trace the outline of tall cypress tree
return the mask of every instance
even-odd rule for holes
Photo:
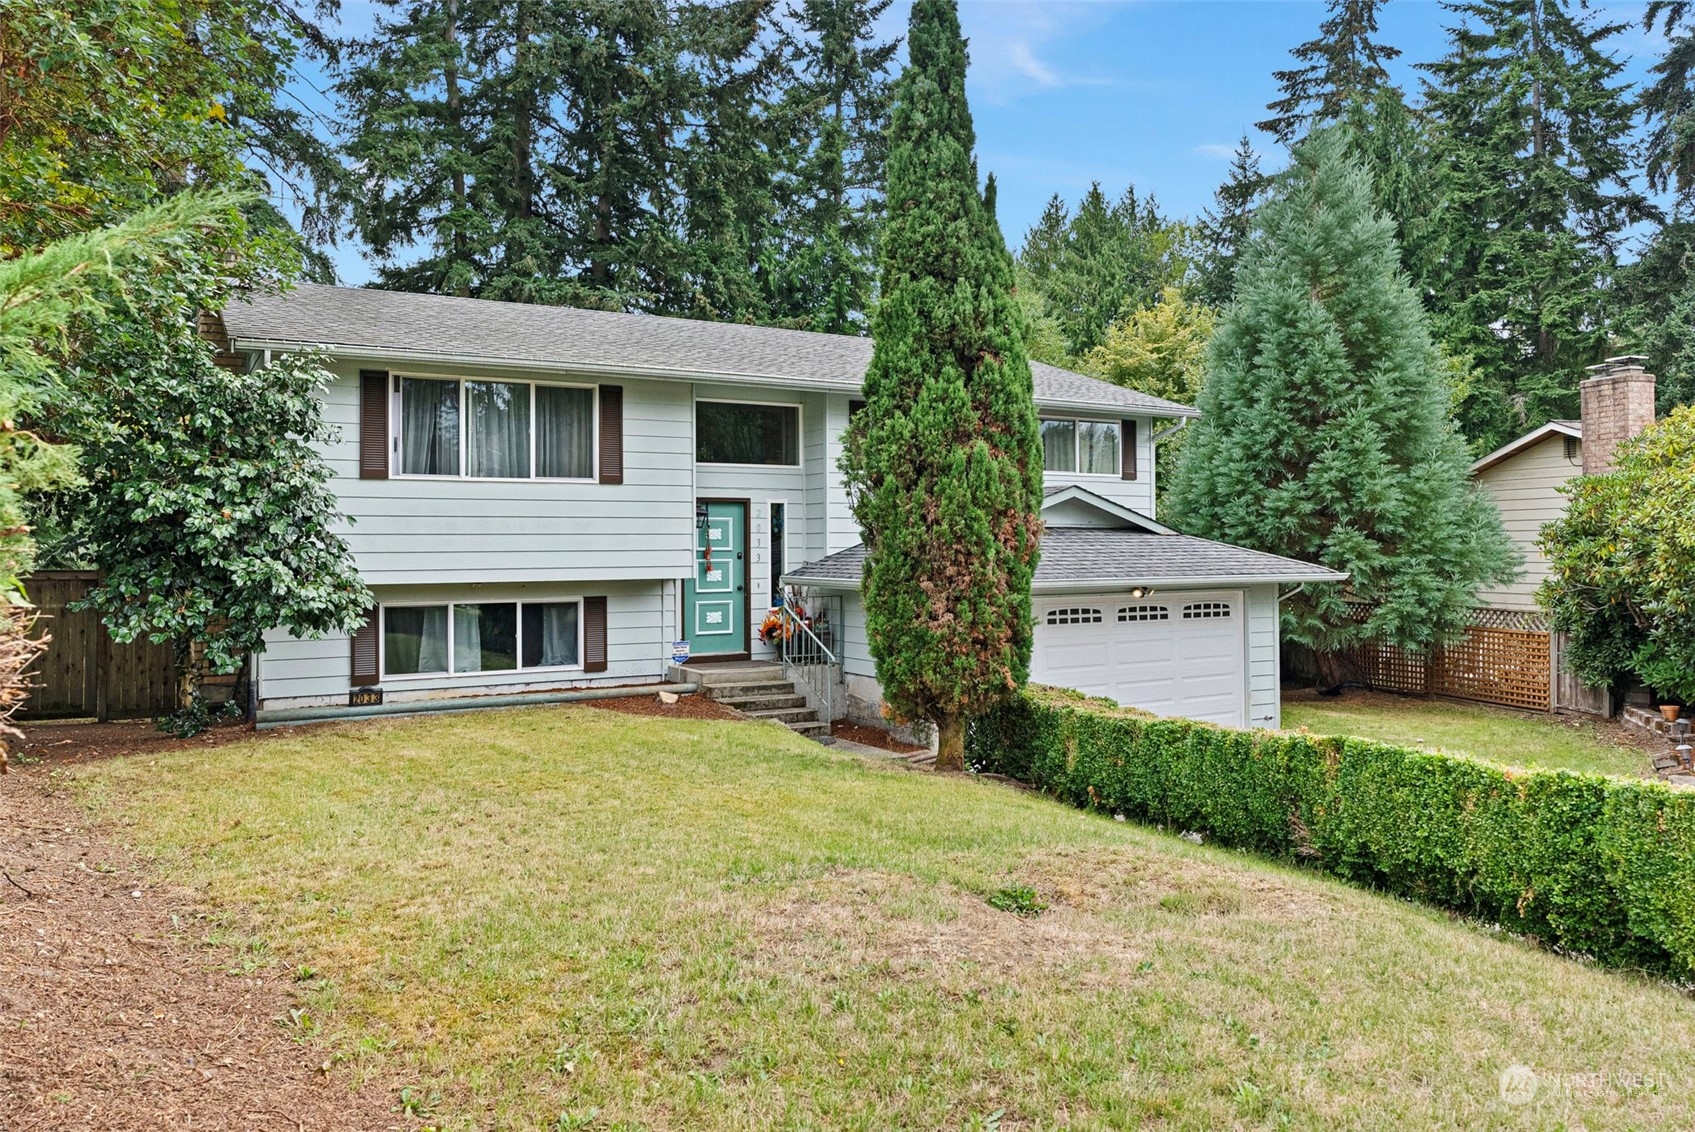
[[[1467,450],[1451,419],[1445,363],[1431,340],[1422,306],[1401,272],[1390,221],[1374,212],[1368,173],[1347,155],[1343,131],[1325,129],[1298,146],[1273,198],[1265,206],[1238,280],[1236,299],[1223,316],[1209,345],[1206,379],[1169,500],[1177,523],[1191,533],[1330,566],[1351,575],[1346,587],[1316,586],[1283,602],[1285,637],[1328,652],[1373,637],[1416,648],[1435,643],[1462,624],[1478,585],[1509,579],[1512,553],[1495,510],[1469,483]],[[1377,603],[1368,621],[1350,619],[1345,594]]]
[[[962,769],[965,723],[1025,682],[1031,647],[1030,585],[1038,553],[1041,454],[1031,380],[1013,288],[1013,266],[989,201],[979,192],[972,121],[965,94],[966,53],[954,0],[915,0],[910,17],[908,67],[898,82],[889,138],[889,215],[880,241],[881,300],[873,319],[874,352],[865,383],[866,407],[851,424],[842,466],[868,550],[862,584],[870,645],[887,703],[902,718],[932,721],[939,734],[938,769]]]
[[[1286,145],[1310,127],[1341,120],[1350,103],[1371,97],[1379,87],[1390,85],[1384,64],[1400,56],[1399,49],[1377,42],[1378,12],[1385,0],[1330,0],[1328,17],[1320,24],[1320,36],[1295,48],[1292,53],[1302,66],[1273,72],[1282,96],[1266,106],[1274,116],[1256,125],[1271,134]]]
[[[1432,287],[1438,330],[1451,350],[1474,358],[1472,390],[1461,410],[1462,424],[1478,449],[1487,450],[1550,418],[1576,416],[1578,384],[1586,367],[1606,354],[1611,314],[1610,287],[1626,228],[1656,212],[1632,185],[1634,112],[1626,85],[1617,81],[1622,66],[1604,47],[1624,25],[1598,23],[1559,0],[1472,0],[1447,6],[1463,18],[1450,32],[1451,53],[1427,66],[1426,111],[1433,119],[1447,205],[1441,231],[1443,272]]]

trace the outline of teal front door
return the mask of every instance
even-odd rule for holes
[[[697,527],[694,576],[685,584],[685,618],[691,656],[702,657],[749,652],[746,585],[747,511],[745,503],[711,502],[704,504],[705,522]]]

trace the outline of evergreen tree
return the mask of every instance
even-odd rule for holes
[[[1057,192],[1049,200],[1037,222],[1026,235],[1023,246],[1018,255],[1018,267],[1036,289],[1044,288],[1052,277],[1064,253],[1071,221],[1068,205]]]
[[[1643,29],[1650,32],[1658,22],[1667,45],[1651,72],[1656,78],[1642,93],[1641,104],[1650,131],[1646,143],[1646,173],[1650,188],[1657,193],[1674,190],[1685,203],[1695,194],[1695,21],[1690,20],[1695,8],[1688,0],[1651,0],[1644,15]]]
[[[1378,10],[1385,0],[1329,0],[1329,16],[1320,24],[1320,36],[1295,48],[1292,53],[1302,66],[1273,72],[1283,96],[1266,106],[1274,116],[1256,125],[1275,136],[1280,143],[1288,144],[1310,127],[1341,120],[1352,102],[1370,100],[1378,88],[1390,85],[1384,64],[1400,56],[1399,49],[1374,41],[1378,28]]]
[[[1027,676],[1032,636],[1030,585],[1038,553],[1042,461],[1032,386],[1013,289],[1013,265],[992,210],[993,182],[979,194],[971,116],[965,95],[966,52],[954,0],[916,0],[910,16],[908,66],[898,83],[889,136],[889,213],[880,244],[881,298],[872,325],[875,347],[865,383],[866,407],[851,423],[842,466],[868,551],[862,584],[869,640],[887,703],[902,719],[929,719],[939,734],[938,769],[962,769],[965,722],[1017,689]]]
[[[771,286],[764,277],[773,233],[771,135],[766,112],[778,68],[769,33],[772,0],[587,0],[381,0],[395,14],[378,18],[375,36],[352,46],[338,87],[347,105],[346,149],[360,175],[349,196],[355,228],[379,259],[383,285],[406,289],[733,319],[766,317]]]
[[[892,92],[892,69],[900,41],[877,42],[874,26],[893,0],[799,0],[787,9],[793,28],[784,41],[790,74],[777,114],[789,140],[784,148],[790,158],[781,183],[782,272],[774,312],[776,319],[827,332],[863,333],[871,306],[876,267],[876,236],[882,215],[887,123]]]
[[[1340,130],[1325,130],[1301,143],[1273,198],[1261,209],[1260,226],[1239,275],[1236,301],[1223,314],[1209,347],[1206,380],[1171,495],[1171,513],[1188,532],[1317,563],[1349,573],[1348,585],[1311,587],[1283,603],[1285,638],[1327,652],[1375,638],[1414,648],[1435,644],[1462,625],[1478,585],[1510,579],[1512,553],[1492,504],[1469,484],[1466,448],[1450,417],[1447,363],[1430,339],[1425,313],[1401,272],[1389,220],[1373,213],[1369,176],[1348,154]],[[1368,620],[1351,619],[1345,598],[1374,602]]]
[[[1080,356],[1100,343],[1109,322],[1156,299],[1163,287],[1181,277],[1188,267],[1181,254],[1182,229],[1160,215],[1154,198],[1140,199],[1132,186],[1115,202],[1110,202],[1096,182],[1083,197],[1075,214],[1067,216],[1064,204],[1056,196],[1025,240],[1024,275],[1042,295],[1045,307],[1063,335],[1068,354]]]
[[[1462,424],[1478,449],[1486,450],[1549,418],[1576,416],[1578,380],[1607,350],[1611,287],[1621,241],[1628,226],[1655,213],[1651,205],[1631,187],[1633,111],[1625,87],[1615,81],[1622,66],[1603,46],[1623,25],[1599,25],[1567,10],[1564,0],[1470,0],[1448,6],[1463,18],[1450,32],[1452,52],[1427,68],[1426,109],[1434,120],[1447,200],[1440,239],[1444,269],[1433,285],[1439,333],[1454,352],[1472,355],[1476,369],[1471,397],[1462,410]]]
[[[1196,295],[1204,303],[1216,307],[1227,305],[1233,295],[1238,262],[1252,232],[1255,213],[1269,183],[1269,177],[1261,173],[1258,156],[1245,133],[1233,154],[1227,180],[1215,191],[1213,207],[1205,211],[1196,228],[1192,255],[1195,263]]]

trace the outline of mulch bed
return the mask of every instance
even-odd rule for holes
[[[744,718],[706,696],[698,694],[681,694],[675,704],[662,703],[656,693],[581,702],[581,706],[634,715],[678,719],[736,720]]]
[[[364,1130],[417,1128],[418,1121],[398,1115],[394,1088],[375,1081],[353,1092],[345,1069],[321,1073],[327,1050],[291,1039],[283,1025],[294,1002],[289,973],[274,968],[232,974],[236,957],[227,949],[199,944],[208,927],[197,915],[188,894],[156,884],[143,863],[94,827],[68,795],[66,773],[87,760],[227,742],[253,733],[227,727],[191,741],[162,735],[145,724],[31,726],[11,773],[0,779],[0,870],[0,933],[0,1128],[8,1131],[153,1129]]]
[[[831,733],[834,737],[879,748],[901,754],[927,753],[929,749],[902,742],[886,731],[875,727],[839,721],[831,727]]]

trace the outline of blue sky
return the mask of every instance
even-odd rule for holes
[[[1316,0],[961,0],[961,19],[972,52],[968,88],[977,129],[980,169],[998,177],[1001,225],[1015,249],[1053,192],[1073,202],[1097,179],[1114,197],[1129,183],[1156,195],[1167,214],[1192,217],[1205,207],[1226,171],[1230,149],[1245,130],[1250,132],[1276,91],[1271,72],[1288,64],[1290,48],[1314,36],[1327,8]],[[1396,75],[1410,91],[1419,80],[1411,65],[1441,57],[1452,14],[1429,0],[1391,0],[1381,13],[1382,40],[1403,50]],[[1597,17],[1632,25],[1611,41],[1614,53],[1627,61],[1626,78],[1641,83],[1658,49],[1657,38],[1640,30],[1642,4],[1605,4]],[[335,257],[344,283],[363,283],[371,276],[356,246],[346,243]],[[370,0],[350,0],[343,24],[357,34],[368,27]],[[891,34],[904,32],[908,0],[897,0],[884,19]],[[1268,169],[1281,164],[1280,153],[1266,154]],[[1256,147],[1269,146],[1269,138],[1254,134]]]

